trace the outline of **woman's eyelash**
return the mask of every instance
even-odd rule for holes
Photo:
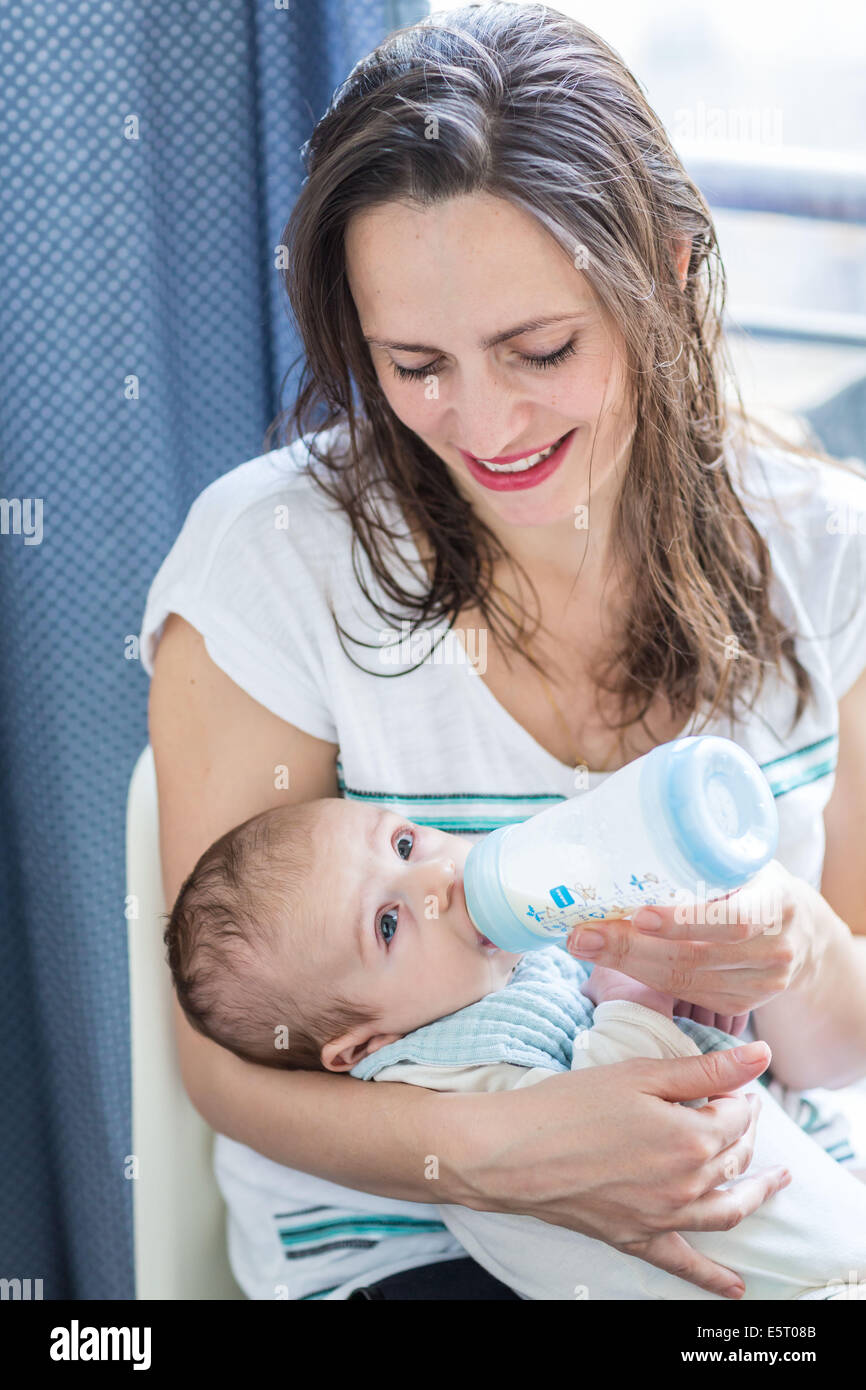
[[[574,353],[575,339],[571,338],[562,348],[544,356],[536,357],[523,354],[518,354],[524,363],[538,369],[546,369],[560,364]],[[392,361],[391,365],[396,375],[402,380],[416,380],[421,379],[433,372],[436,366],[436,361],[418,369],[408,369]]]
[[[387,917],[392,916],[397,920],[398,914],[394,909],[389,908],[378,915],[375,926],[376,933],[387,949],[390,945],[396,932],[396,925],[391,936],[386,939],[382,930],[382,923]],[[408,835],[412,840],[412,847],[414,848],[416,832],[413,826],[403,825],[392,837],[392,845],[403,836]],[[405,858],[411,857],[411,849],[409,855]]]

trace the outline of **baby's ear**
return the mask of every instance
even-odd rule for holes
[[[386,1034],[365,1034],[361,1028],[347,1033],[322,1047],[320,1056],[322,1064],[326,1069],[341,1072],[349,1071],[364,1057],[399,1039],[403,1035],[398,1033]]]

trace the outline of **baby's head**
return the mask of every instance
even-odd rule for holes
[[[380,805],[330,798],[265,811],[223,835],[204,853],[178,893],[164,937],[178,999],[194,1028],[246,1059],[277,1067],[348,1071],[365,1055],[504,986],[520,957],[484,943],[468,915],[462,888],[464,865],[473,842],[430,827],[419,827]]]

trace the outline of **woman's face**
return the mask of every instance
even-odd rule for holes
[[[360,321],[383,392],[397,417],[426,443],[449,468],[459,490],[488,523],[538,526],[565,521],[577,527],[575,508],[589,502],[591,449],[593,498],[627,455],[633,431],[625,398],[624,346],[620,334],[600,315],[585,276],[532,216],[502,199],[485,194],[460,197],[425,209],[392,202],[354,215],[346,231],[347,275]],[[493,472],[477,461],[511,461],[543,450],[568,435],[549,461],[520,472]],[[526,360],[554,354],[562,360],[543,367]],[[559,321],[534,328],[527,325],[550,317]]]

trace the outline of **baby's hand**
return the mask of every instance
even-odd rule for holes
[[[741,1036],[750,1018],[749,1012],[733,1016],[720,1014],[682,1000],[676,1000],[674,1010],[677,1017],[690,1018],[701,1024],[711,1026],[736,1037]]]
[[[673,995],[667,995],[612,968],[596,965],[588,981],[580,989],[596,1006],[609,1000],[623,1000],[637,1003],[654,1010],[669,1018],[673,1016],[674,999]]]

